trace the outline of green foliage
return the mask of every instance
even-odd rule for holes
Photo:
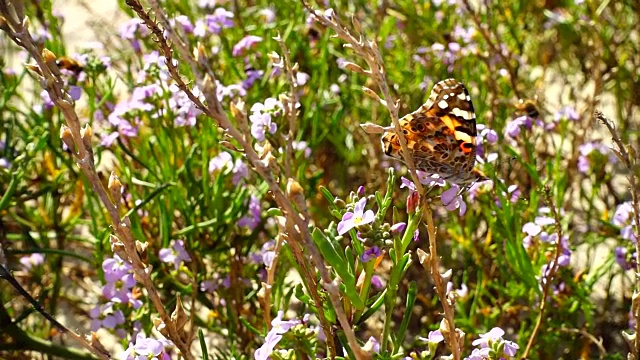
[[[224,111],[266,163],[273,156],[272,175],[284,191],[290,178],[300,184],[309,216],[309,229],[298,228],[277,202],[267,180],[258,175],[240,143],[190,103],[171,78],[155,40],[142,24],[129,39],[120,37],[116,28],[101,29],[109,39],[104,48],[72,53],[51,4],[35,2],[26,7],[34,36],[41,27],[49,36],[36,39],[47,49],[80,61],[82,72],[64,72],[68,90],[78,86],[82,95],[74,107],[82,123],[92,127],[93,157],[104,186],[112,171],[124,185],[121,195],[111,193],[121,217],[130,218],[132,234],[143,246],[138,250],[170,315],[179,295],[194,326],[188,330],[203,359],[251,358],[283,321],[296,323],[282,333],[271,359],[356,357],[340,318],[343,313],[362,347],[372,335],[380,347],[379,358],[431,358],[452,353],[445,343],[428,344],[420,340],[441,327],[442,309],[431,274],[416,264],[415,249],[429,250],[423,210],[407,214],[406,167],[384,155],[378,135],[366,134],[360,123],[391,124],[387,109],[362,91],[363,86],[379,91],[370,76],[346,70],[344,60],[366,67],[366,62],[311,16],[301,2],[227,2],[206,10],[187,0],[161,4],[190,54],[200,46],[217,80],[217,91]],[[633,211],[619,221],[632,196],[626,181],[632,175],[609,148],[611,135],[591,117],[597,107],[615,120],[620,140],[638,149],[638,8],[628,1],[497,1],[469,6],[466,1],[336,2],[331,7],[350,30],[349,15],[359,19],[365,37],[378,43],[392,97],[399,100],[401,117],[424,104],[434,83],[453,76],[469,89],[478,120],[478,166],[492,181],[461,190],[468,209],[448,211],[440,196],[447,188],[434,187],[420,200],[433,210],[442,272],[449,270],[456,325],[464,334],[463,356],[472,354],[472,340],[496,327],[506,330],[504,339],[519,343],[518,358],[533,338],[527,359],[623,358],[628,350],[619,333],[629,328],[635,245],[630,238],[639,231],[632,223]],[[157,311],[139,282],[128,300],[115,303],[104,296],[110,274],[105,261],[114,259],[110,216],[59,136],[66,117],[41,91],[33,74],[20,64],[31,61],[6,39],[0,45],[0,146],[0,260],[53,317],[72,316],[81,334],[91,331],[91,321],[99,320],[100,337],[128,347],[138,329],[150,337]],[[0,356],[88,356],[64,353],[52,327],[4,281],[0,285],[0,333]],[[279,104],[263,111],[277,127],[260,142],[240,114],[255,116],[254,104],[266,106],[269,97]],[[217,8],[233,12],[233,24],[201,35],[175,19],[183,14],[197,30]],[[363,198],[375,218],[340,235],[338,226]],[[174,51],[181,77],[194,94],[199,80],[180,51]],[[296,86],[271,54],[285,56],[276,36],[280,34],[292,63],[298,63]],[[120,310],[124,319],[114,330],[100,322]],[[333,283],[329,283],[312,259],[314,244]],[[293,98],[300,103],[292,123],[282,104]],[[233,49],[248,34],[262,40],[241,50]],[[165,260],[180,245],[190,259]],[[330,284],[339,290],[338,309],[326,289]],[[509,343],[492,342],[495,359]],[[124,1],[119,2],[124,13],[136,17]],[[16,342],[21,333],[29,333],[29,341]],[[311,241],[302,243],[308,229]],[[43,253],[43,263],[32,256]]]

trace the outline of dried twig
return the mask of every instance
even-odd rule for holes
[[[377,43],[366,39],[362,33],[359,22],[353,17],[352,20],[355,30],[355,35],[340,22],[336,13],[331,8],[323,14],[311,7],[306,0],[301,0],[305,8],[312,13],[319,22],[335,31],[337,36],[348,43],[343,46],[351,49],[367,63],[369,69],[365,70],[354,64],[349,64],[347,68],[354,71],[370,76],[379,89],[383,96],[383,100],[379,98],[376,93],[369,89],[364,88],[365,93],[370,96],[377,98],[388,110],[402,149],[403,159],[407,166],[418,191],[420,194],[424,194],[424,188],[420,182],[418,177],[413,159],[410,155],[405,137],[399,122],[399,105],[398,101],[394,100],[390,93],[383,61]]]
[[[629,182],[632,199],[633,215],[633,220],[636,230],[634,234],[637,240],[634,241],[636,249],[636,254],[640,254],[640,222],[640,196],[638,186],[638,157],[636,149],[629,145],[625,145],[618,134],[613,122],[606,117],[601,111],[595,109],[594,114],[596,119],[604,124],[612,135],[612,139],[617,148],[611,149],[627,168],[629,172],[627,178]],[[635,322],[635,330],[634,334],[629,334],[623,331],[624,336],[631,348],[630,359],[640,359],[640,328],[640,261],[636,261],[635,288],[632,298],[631,312]]]
[[[448,276],[440,273],[439,257],[437,251],[436,234],[436,230],[433,219],[433,214],[427,203],[423,204],[424,217],[426,220],[427,229],[429,237],[429,254],[425,253],[422,249],[417,249],[418,258],[425,270],[430,272],[433,278],[436,292],[442,304],[444,312],[444,317],[440,326],[440,330],[444,337],[447,344],[451,350],[453,359],[457,360],[461,359],[462,351],[464,343],[464,332],[455,327],[455,296],[448,296],[447,291],[447,286]]]
[[[169,337],[183,354],[186,359],[193,359],[188,350],[188,346],[182,341],[178,330],[166,311],[150,277],[150,268],[143,263],[138,253],[135,240],[130,230],[130,222],[128,218],[120,218],[118,206],[119,198],[112,201],[109,194],[102,184],[96,171],[91,143],[92,130],[88,125],[82,128],[74,107],[74,101],[65,90],[65,86],[59,69],[56,64],[56,56],[46,49],[42,50],[36,45],[28,30],[29,21],[22,11],[22,5],[20,1],[0,3],[0,12],[3,16],[2,28],[16,44],[24,48],[31,56],[37,64],[28,67],[36,73],[42,86],[48,93],[54,104],[59,108],[65,119],[66,125],[61,128],[61,138],[72,151],[77,163],[108,212],[110,217],[113,228],[119,239],[118,245],[122,247],[124,257],[131,262],[136,278],[146,289],[151,300],[165,325]],[[121,185],[118,181],[110,181],[110,188],[112,195],[120,193]],[[109,358],[86,342],[82,344],[102,358]],[[76,338],[83,339],[75,333]]]
[[[196,77],[196,83],[206,99],[206,105],[190,90],[182,79],[174,62],[172,47],[168,43],[164,36],[163,30],[155,23],[137,0],[128,0],[127,5],[131,7],[145,23],[154,35],[155,40],[166,59],[166,64],[171,77],[182,92],[205,114],[216,121],[217,125],[224,129],[228,135],[236,141],[244,151],[247,160],[262,179],[266,182],[273,197],[286,216],[289,229],[296,229],[288,234],[290,240],[299,243],[299,247],[307,250],[313,265],[313,272],[316,268],[320,273],[324,286],[334,307],[338,319],[350,346],[354,351],[359,359],[371,358],[369,354],[361,349],[354,332],[342,307],[338,285],[334,284],[328,271],[324,265],[322,258],[311,238],[309,230],[309,215],[305,205],[304,195],[300,192],[293,194],[289,192],[285,194],[275,176],[279,170],[270,151],[259,155],[254,149],[249,138],[235,127],[228,117],[216,94],[216,78],[206,61],[207,57],[202,47],[197,48],[197,56],[195,60],[185,51],[180,51]],[[301,258],[303,275],[311,277],[311,267],[306,264],[308,258]],[[322,307],[322,299],[317,293],[317,289],[311,287],[310,291],[318,308]],[[324,332],[331,335],[331,329],[320,311],[319,316]],[[242,122],[245,116],[237,116],[239,126],[243,126]],[[162,9],[156,8],[156,17]],[[235,108],[236,113],[242,109]]]

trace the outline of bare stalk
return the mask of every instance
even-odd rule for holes
[[[407,146],[407,142],[399,122],[399,105],[398,101],[394,100],[390,93],[383,61],[376,41],[367,40],[362,33],[359,22],[354,18],[352,20],[356,31],[355,35],[341,23],[336,14],[332,9],[327,10],[324,15],[310,6],[306,0],[301,0],[305,8],[312,13],[319,22],[335,31],[337,36],[346,42],[345,47],[350,48],[370,66],[368,70],[359,69],[359,72],[371,77],[371,78],[378,87],[384,98],[380,102],[386,107],[389,113],[401,146],[404,161],[408,168],[413,181],[415,184],[419,194],[424,194],[424,188],[420,182],[415,169],[415,165]],[[366,89],[368,94],[376,96],[371,90]],[[354,68],[359,68],[356,64]]]
[[[292,177],[292,165],[294,158],[293,142],[295,138],[297,130],[297,114],[296,105],[298,102],[298,86],[296,76],[298,65],[297,63],[292,65],[290,58],[290,53],[279,33],[275,40],[279,42],[283,55],[282,64],[291,89],[290,99],[283,105],[287,106],[285,113],[288,119],[289,125],[288,135],[286,137],[287,142],[286,146],[285,169],[285,175],[288,177]]]
[[[54,104],[59,108],[65,119],[67,126],[61,129],[61,136],[64,142],[70,147],[77,163],[108,212],[114,231],[118,237],[126,258],[130,261],[137,281],[141,283],[145,288],[165,327],[168,338],[173,341],[184,357],[189,360],[194,359],[189,352],[189,346],[183,341],[177,328],[164,307],[163,302],[155,288],[150,276],[151,268],[143,263],[137,251],[135,240],[130,229],[130,221],[127,217],[120,219],[117,203],[119,199],[112,201],[107,191],[100,180],[96,171],[91,143],[92,130],[88,125],[81,129],[80,122],[74,108],[74,101],[64,89],[64,82],[57,66],[55,55],[46,49],[42,50],[36,45],[28,30],[28,19],[21,10],[22,6],[21,1],[9,2],[3,1],[0,5],[0,14],[2,14],[2,28],[16,44],[24,48],[32,57],[38,65],[29,67],[37,74],[43,88],[47,91]],[[118,193],[117,185],[122,186],[118,181],[113,183],[112,194]]]
[[[428,203],[425,202],[423,206],[424,216],[426,220],[427,229],[429,237],[429,254],[425,253],[422,249],[418,248],[417,252],[420,262],[426,271],[430,272],[433,278],[436,292],[442,305],[444,312],[444,318],[440,326],[440,330],[444,337],[447,344],[451,350],[453,359],[460,360],[463,346],[464,332],[455,327],[455,297],[453,293],[449,297],[447,293],[447,280],[440,272],[439,256],[437,252],[436,229],[433,219],[433,215]]]
[[[630,192],[632,196],[633,220],[636,229],[635,233],[636,241],[634,241],[636,249],[636,254],[640,254],[640,196],[638,186],[638,154],[635,148],[630,145],[625,145],[616,130],[614,123],[598,110],[594,110],[594,115],[596,119],[604,124],[612,135],[612,139],[617,148],[611,148],[616,155],[628,169],[629,173],[627,177],[630,187]],[[640,261],[636,260],[635,289],[632,298],[632,315],[635,320],[635,334],[623,334],[631,348],[630,359],[640,359],[640,338],[638,335],[640,332]]]
[[[312,240],[309,230],[309,223],[310,217],[306,208],[304,196],[301,191],[294,193],[289,192],[285,193],[275,175],[280,173],[273,155],[268,151],[259,155],[254,149],[246,131],[239,131],[230,120],[217,96],[216,91],[215,75],[207,63],[203,47],[197,48],[197,56],[195,60],[185,51],[179,51],[191,68],[196,77],[195,81],[205,98],[206,104],[193,94],[182,79],[174,62],[173,49],[168,43],[163,31],[144,9],[137,0],[127,0],[127,5],[131,7],[145,23],[154,35],[154,39],[165,57],[167,67],[171,77],[182,92],[206,115],[216,121],[217,125],[224,129],[227,135],[235,140],[243,150],[246,158],[256,172],[267,184],[271,194],[291,225],[287,225],[289,229],[296,229],[288,234],[290,240],[298,243],[300,248],[306,249],[314,266],[320,273],[324,287],[328,293],[340,324],[350,345],[358,359],[368,359],[372,356],[362,349],[359,345],[355,334],[341,305],[339,288],[333,281],[330,274],[326,268],[320,254]],[[244,117],[242,110],[232,105],[232,109],[237,116],[238,126],[247,128],[243,122]],[[325,334],[332,334],[331,330],[321,310],[319,315]],[[317,289],[309,288],[318,308],[322,308],[322,299],[317,293]],[[305,273],[311,271],[309,266],[304,263],[309,259],[303,257],[302,267]],[[157,7],[155,16],[161,16],[162,10]]]

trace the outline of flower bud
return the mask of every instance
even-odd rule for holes
[[[407,213],[410,214],[414,214],[416,211],[416,209],[419,205],[419,200],[420,200],[418,192],[414,191],[411,191],[407,198],[406,209],[407,207]]]
[[[70,151],[74,151],[75,147],[74,141],[73,140],[73,136],[70,129],[66,125],[62,125],[60,131],[60,138]]]

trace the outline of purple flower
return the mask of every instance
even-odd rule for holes
[[[51,110],[54,106],[54,104],[50,97],[48,92],[46,90],[42,90],[40,93],[41,98],[43,101],[43,105],[45,110]]]
[[[452,185],[451,188],[445,191],[441,194],[441,198],[442,202],[445,206],[448,211],[452,211],[459,208],[459,215],[462,216],[465,214],[467,206],[462,197],[459,193],[460,189],[458,185]]]
[[[210,160],[208,169],[210,173],[220,170],[222,170],[233,167],[233,159],[231,155],[227,152],[221,152],[215,157]]]
[[[416,186],[412,181],[408,179],[403,176],[402,178],[401,176],[401,183],[400,188],[404,188],[405,187],[409,189],[411,193],[412,192],[417,192],[417,190]]]
[[[305,85],[308,81],[310,77],[310,75],[306,73],[300,71],[296,73],[296,83],[300,86],[301,86]]]
[[[247,35],[235,44],[232,50],[232,54],[234,57],[244,55],[246,51],[247,51],[263,40],[261,37],[252,35]]]
[[[467,296],[468,292],[468,287],[464,284],[462,284],[460,289],[454,289],[454,285],[452,282],[448,282],[447,285],[447,289],[446,291],[447,295],[451,293],[455,293],[458,297],[463,298]]]
[[[167,339],[159,340],[151,338],[147,338],[139,332],[136,337],[135,343],[130,343],[128,348],[122,355],[123,360],[144,360],[148,359],[161,360],[170,360],[171,358],[169,354],[165,350],[165,346],[171,346],[174,344]]]
[[[252,123],[251,128],[251,133],[254,138],[258,141],[264,141],[266,132],[273,134],[277,131],[277,124],[273,122],[272,123],[271,114],[267,113],[260,113],[256,112],[249,116]]]
[[[268,269],[271,265],[275,257],[275,240],[270,240],[263,244],[263,245],[259,251],[250,254],[250,259],[252,263],[259,264],[264,264]]]
[[[633,213],[633,207],[631,202],[624,202],[617,206],[613,216],[612,223],[617,226],[620,227],[627,225],[627,222],[629,222]]]
[[[626,202],[617,206],[615,211],[613,217],[612,221],[613,225],[620,227],[620,234],[623,239],[633,241],[633,242],[637,241],[636,236],[634,232],[634,223],[633,219],[634,213],[633,207],[631,202]]]
[[[367,202],[366,198],[361,198],[356,204],[353,212],[346,212],[343,216],[342,221],[338,225],[338,234],[341,235],[358,226],[368,224],[375,220],[375,216],[373,211],[371,210],[364,211]]]
[[[123,261],[118,255],[114,255],[114,257],[105,259],[102,264],[102,268],[104,273],[105,279],[108,282],[114,282],[120,279],[130,272],[132,268],[130,264]]]
[[[624,269],[622,270],[628,270],[632,268],[631,264],[627,261],[627,256],[628,252],[627,248],[623,247],[616,247],[614,251],[615,257],[616,262]]]
[[[169,87],[169,89],[172,94],[169,100],[169,107],[174,114],[174,124],[179,127],[188,125],[189,126],[195,126],[196,122],[196,116],[202,114],[201,110],[197,108],[195,104],[190,100],[188,96],[177,87],[178,86],[174,84]],[[204,96],[196,86],[192,90],[193,95],[200,99],[202,101],[204,101]]]
[[[173,263],[176,270],[178,270],[183,261],[186,262],[190,262],[191,260],[189,253],[185,249],[183,240],[172,240],[170,244],[170,248],[166,248],[160,249],[159,254],[159,258],[162,262],[169,263]]]
[[[273,9],[271,8],[267,8],[260,10],[258,13],[264,20],[266,24],[274,23],[275,19],[275,13]]]
[[[374,246],[370,248],[366,250],[365,250],[361,257],[361,262],[365,263],[371,261],[369,260],[375,259],[381,255],[381,251],[379,247],[378,246]]]
[[[480,338],[473,341],[471,345],[478,346],[481,348],[489,347],[491,343],[501,340],[505,333],[502,329],[498,327],[494,327],[488,332],[484,334],[479,334]]]
[[[514,342],[508,340],[504,340],[504,355],[507,355],[513,357],[515,356],[518,349],[519,349],[519,345],[518,345]]]
[[[90,310],[89,314],[92,320],[91,323],[91,330],[95,332],[102,328],[107,329],[114,330],[118,336],[122,338],[126,337],[126,331],[121,327],[126,321],[124,314],[121,310],[115,308],[116,304],[112,302],[108,302],[97,306]]]
[[[33,267],[41,265],[44,261],[44,255],[40,253],[32,253],[32,254],[20,258],[20,262],[27,271],[31,270]]]
[[[251,88],[254,83],[258,80],[261,79],[264,74],[264,71],[260,70],[255,70],[251,69],[245,71],[247,77],[246,79],[242,81],[242,88],[247,89]]]
[[[532,128],[533,120],[527,116],[521,116],[515,119],[514,119],[508,123],[505,128],[505,134],[512,138],[517,138],[520,133],[522,128],[529,130]]]
[[[262,103],[256,103],[252,106],[250,110],[255,113],[256,112],[264,112],[273,113],[274,116],[279,116],[284,109],[284,105],[278,100],[274,98],[268,98]]]
[[[128,40],[136,53],[141,52],[141,44],[139,39],[145,37],[149,34],[149,31],[142,20],[135,18],[133,18],[121,25],[119,29],[119,33],[122,38]]]
[[[304,155],[305,158],[308,158],[311,154],[311,149],[308,145],[306,141],[292,141],[292,146],[295,151],[302,151]]]
[[[219,34],[223,28],[229,28],[234,26],[233,20],[234,14],[231,12],[223,8],[217,8],[214,12],[214,14],[206,15],[205,17],[205,21],[208,31],[213,34]]]
[[[78,86],[71,85],[69,88],[68,92],[72,99],[76,101],[80,99],[82,92],[82,88]]]
[[[375,337],[371,336],[362,348],[366,351],[372,351],[375,353],[379,353],[380,351],[380,344]]]
[[[261,211],[260,200],[256,195],[251,195],[248,206],[249,214],[245,215],[245,216],[238,220],[238,227],[246,227],[250,230],[254,230],[256,226],[260,223],[261,217]]]
[[[184,32],[188,34],[193,33],[194,27],[190,20],[187,16],[183,15],[179,15],[170,21],[172,25],[176,26],[174,25],[177,23],[181,25]]]
[[[406,223],[404,222],[399,222],[390,227],[390,231],[392,234],[400,236],[404,231],[406,227]]]
[[[114,302],[121,303],[125,304],[130,302],[133,304],[138,303],[137,299],[134,299],[131,290],[136,284],[135,280],[132,273],[130,273],[125,275],[121,278],[117,280],[113,281],[108,281],[103,288],[102,295],[107,299]]]
[[[268,132],[272,134],[277,131],[277,124],[272,121],[272,116],[280,116],[282,113],[284,108],[281,102],[273,98],[269,98],[265,100],[264,104],[260,103],[254,104],[251,109],[252,113],[249,118],[252,123],[251,128],[251,133],[254,138],[259,141],[263,141],[265,137],[265,133]]]
[[[558,111],[554,114],[554,122],[558,122],[562,119],[566,119],[572,121],[576,121],[579,119],[579,115],[573,107],[566,106]]]
[[[233,175],[232,182],[234,185],[238,185],[242,180],[249,178],[249,174],[248,169],[245,163],[240,159],[236,159],[234,163],[232,156],[227,152],[221,152],[215,157],[210,160],[209,165],[209,172],[213,173],[217,171],[225,171],[230,169]]]
[[[428,335],[428,341],[431,343],[436,343],[436,344],[441,342],[444,341],[444,337],[440,330],[435,330],[437,331],[430,331]]]
[[[495,327],[488,332],[488,333],[480,335],[480,339],[476,339],[471,343],[478,348],[473,350],[472,355],[464,360],[502,359],[506,360],[509,358],[514,357],[519,347],[516,343],[508,340],[504,340],[502,337],[505,333],[501,328]]]
[[[596,141],[597,142],[588,142],[583,144],[579,146],[579,151],[580,155],[578,161],[578,170],[583,173],[588,173],[591,166],[591,162],[594,158],[592,154],[595,152],[607,157],[609,162],[613,164],[617,163],[618,159],[608,146]]]
[[[373,275],[371,279],[371,284],[377,289],[381,289],[384,287],[384,283],[381,277],[377,275]]]
[[[542,230],[541,226],[538,225],[532,222],[528,222],[522,227],[522,231],[526,233],[530,236],[537,236]]]
[[[279,311],[277,317],[271,321],[272,328],[265,337],[265,343],[255,351],[254,356],[255,360],[267,360],[275,347],[282,338],[282,335],[287,332],[293,327],[301,323],[301,321],[296,319],[287,321],[283,321],[281,317],[285,316],[283,311]]]

